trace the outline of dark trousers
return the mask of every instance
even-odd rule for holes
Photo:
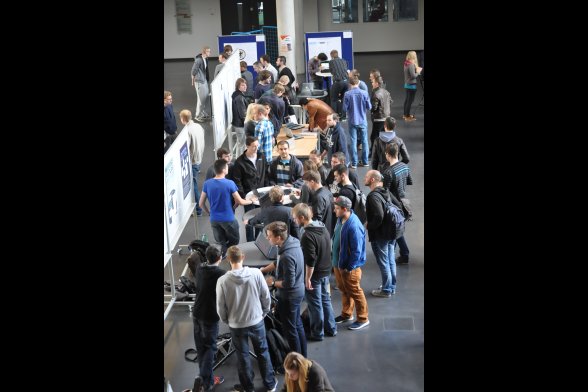
[[[348,84],[347,80],[343,81],[333,82],[330,93],[332,94],[330,98],[331,102],[331,108],[340,116],[342,116],[342,102],[344,93],[348,90]]]
[[[307,342],[300,314],[300,309],[303,298],[302,296],[294,298],[279,296],[277,306],[284,336],[287,340],[291,351],[295,351],[306,357],[307,355]]]
[[[404,105],[404,116],[410,116],[411,107],[415,98],[416,93],[416,89],[405,89],[406,93],[406,95]]]
[[[207,322],[197,319],[193,319],[194,327],[194,338],[197,351],[200,375],[202,378],[205,389],[209,389],[214,385],[213,368],[215,357],[217,350],[217,339],[219,328],[219,322]]]
[[[384,129],[384,122],[378,122],[372,121],[372,131],[370,137],[370,155],[372,155],[374,146],[374,142],[378,137],[380,132],[385,130]]]

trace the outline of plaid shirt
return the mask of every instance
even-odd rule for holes
[[[255,128],[255,135],[258,139],[260,144],[260,150],[265,156],[268,163],[272,162],[272,150],[274,130],[273,124],[267,119],[261,119],[257,124]]]

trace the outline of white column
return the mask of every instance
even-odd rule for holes
[[[294,0],[276,0],[277,31],[278,37],[278,54],[286,57],[286,66],[292,71],[293,75],[297,76],[296,59],[297,47],[303,45],[303,37],[299,43],[297,39],[295,19],[295,11]],[[289,39],[285,43],[281,36],[287,36]],[[273,65],[275,63],[275,59],[271,59]],[[297,82],[302,83],[302,81],[297,80]]]

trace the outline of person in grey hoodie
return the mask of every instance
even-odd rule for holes
[[[329,279],[331,271],[331,241],[329,232],[323,223],[312,219],[312,208],[306,204],[302,203],[296,205],[292,210],[292,216],[301,228],[300,243],[304,257],[305,269],[305,296],[308,306],[310,325],[310,335],[306,339],[316,341],[322,341],[325,335],[333,337],[337,335],[337,329],[329,291]]]
[[[373,145],[372,158],[371,165],[373,170],[378,170],[382,174],[389,165],[385,153],[387,145],[393,142],[397,144],[399,148],[399,160],[405,164],[409,164],[409,154],[403,140],[397,136],[395,130],[396,122],[395,118],[388,116],[384,122],[384,131],[380,132],[378,139],[376,139]]]
[[[252,342],[265,388],[270,392],[276,391],[277,381],[273,374],[273,366],[269,354],[265,328],[263,319],[270,310],[271,301],[269,291],[262,274],[257,268],[243,267],[244,253],[236,246],[230,246],[226,252],[231,265],[231,270],[217,280],[216,295],[217,312],[221,320],[229,325],[232,341],[235,347],[238,360],[238,374],[242,390],[249,392],[254,391],[253,377],[254,375],[250,360],[248,338]]]
[[[304,260],[299,240],[288,234],[288,229],[286,223],[279,221],[275,221],[266,226],[264,230],[270,243],[278,246],[278,259],[274,265],[277,272],[276,278],[270,277],[265,278],[268,285],[277,288],[277,305],[284,336],[287,340],[291,351],[296,351],[306,356],[307,350],[306,338],[300,314],[300,309],[304,294]]]

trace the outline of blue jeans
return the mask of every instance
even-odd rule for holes
[[[198,188],[198,176],[200,172],[200,164],[192,164],[192,172],[193,184],[194,192],[196,203],[196,210],[198,214],[202,213],[202,209],[199,207],[200,193],[199,189]]]
[[[409,249],[405,239],[403,235],[396,240],[399,248],[399,252],[401,256],[405,256],[408,257],[409,255]]]
[[[238,361],[238,372],[239,380],[245,391],[254,391],[253,379],[254,375],[249,354],[249,348],[248,339],[251,339],[254,351],[257,356],[257,359],[264,386],[268,390],[272,389],[277,385],[277,380],[274,376],[273,369],[268,349],[265,326],[263,320],[259,324],[243,328],[230,328],[233,344],[235,348]]]
[[[386,293],[390,293],[396,289],[396,264],[394,254],[395,240],[380,240],[371,242],[373,252],[380,270],[382,279],[382,291]]]
[[[300,309],[303,297],[282,297],[278,291],[278,302],[277,304],[279,317],[282,324],[282,328],[284,335],[288,342],[290,347],[290,351],[295,351],[301,354],[305,357],[307,356],[307,343],[301,317],[300,316]]]
[[[246,241],[249,242],[256,241],[254,240],[258,237],[257,236],[261,230],[253,227],[249,225],[245,225],[246,237]],[[259,206],[252,204],[248,205],[244,205],[244,212],[245,213],[256,208],[259,208]]]
[[[233,245],[238,245],[240,240],[239,230],[239,226],[237,221],[235,218],[232,222],[228,222],[210,221],[213,233],[215,240],[222,248],[222,255],[225,256],[227,248]]]
[[[369,149],[367,133],[367,123],[357,125],[353,125],[349,124],[349,130],[351,138],[351,166],[357,166],[358,162],[358,153],[357,149],[358,135],[360,141],[363,146],[360,161],[366,164],[368,163],[368,159]]]
[[[213,387],[214,383],[213,368],[215,357],[217,350],[217,339],[219,328],[219,322],[207,322],[193,318],[194,330],[194,339],[196,346],[198,357],[200,375],[203,380],[203,384],[206,390]]]
[[[332,307],[330,295],[328,290],[329,284],[329,275],[322,278],[311,278],[311,283],[314,290],[305,290],[305,296],[308,306],[310,322],[310,334],[312,338],[321,339],[324,337],[324,331],[331,335],[335,335],[337,330],[333,308]]]

